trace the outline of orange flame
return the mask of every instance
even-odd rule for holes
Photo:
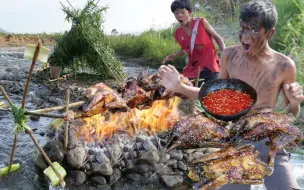
[[[113,113],[107,112],[89,117],[85,118],[79,119],[81,124],[77,128],[78,136],[84,137],[84,140],[88,142],[94,140],[101,140],[105,138],[110,138],[114,134],[121,132],[126,133],[132,136],[136,133],[140,131],[144,131],[150,134],[153,134],[166,131],[172,128],[172,127],[180,118],[178,110],[178,105],[181,99],[177,97],[173,97],[167,101],[165,100],[160,100],[153,102],[152,106],[148,109],[139,110],[135,108],[130,110],[127,112],[119,112]]]

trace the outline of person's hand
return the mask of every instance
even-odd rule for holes
[[[175,67],[171,65],[165,66],[167,65],[162,65],[159,69],[159,73],[161,80],[161,84],[167,89],[171,91],[176,92],[178,87],[180,84],[181,83],[179,74]]]
[[[168,55],[164,60],[163,58],[162,64],[164,64],[168,61],[173,61],[176,57],[174,54],[170,54],[172,55]]]
[[[300,104],[304,99],[302,88],[302,86],[298,84],[300,83],[294,82],[296,83],[286,84],[284,87],[284,89],[286,96],[290,102],[290,104],[295,105],[300,105]]]

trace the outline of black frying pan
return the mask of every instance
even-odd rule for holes
[[[199,92],[199,99],[203,108],[207,113],[211,115],[217,119],[225,121],[231,121],[241,117],[248,113],[257,100],[257,94],[255,90],[255,89],[245,82],[241,80],[237,79],[217,79],[215,80],[209,81],[204,84],[201,88]],[[252,97],[253,101],[253,102],[252,106],[247,109],[244,110],[237,114],[233,115],[219,115],[212,113],[203,105],[202,100],[210,93],[222,89],[228,89],[237,90],[246,93]]]

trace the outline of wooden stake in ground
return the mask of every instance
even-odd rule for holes
[[[67,151],[68,141],[68,131],[69,133],[68,129],[69,125],[69,120],[66,120],[65,125],[65,132],[64,147],[65,151]],[[68,89],[66,92],[66,114],[69,110],[69,104],[70,96],[70,92]]]

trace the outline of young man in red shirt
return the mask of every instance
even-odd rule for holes
[[[181,50],[176,53],[169,55],[163,60],[163,64],[168,61],[172,61],[179,56],[182,56],[188,54],[188,62],[182,73],[185,76],[189,78],[196,78],[198,71],[198,67],[200,67],[200,78],[202,78],[206,81],[214,79],[218,77],[219,70],[219,61],[215,47],[213,43],[213,38],[218,45],[220,50],[223,51],[225,47],[223,40],[217,33],[212,26],[208,23],[206,19],[202,18],[197,18],[195,19],[191,17],[192,10],[189,0],[175,0],[171,5],[171,10],[174,14],[175,17],[181,26],[176,29],[174,37],[181,47]],[[193,31],[196,31],[196,34],[193,34]]]

